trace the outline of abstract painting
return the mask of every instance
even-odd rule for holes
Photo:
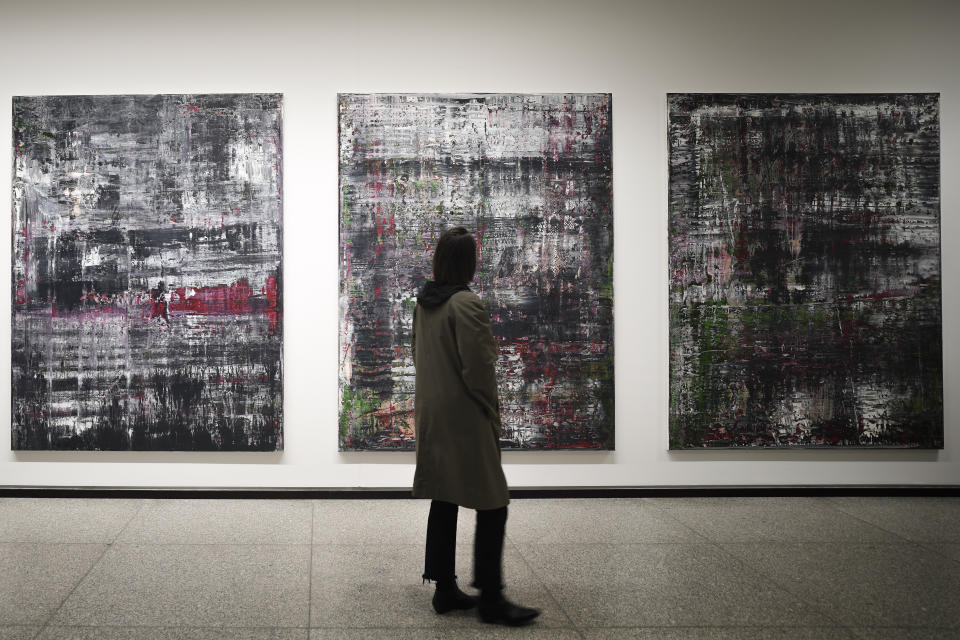
[[[281,94],[212,94],[208,95],[116,95],[15,97],[13,101],[13,196],[12,449],[273,451],[282,449],[282,249]]]
[[[417,291],[432,274],[432,250],[443,229],[463,225],[478,238],[478,272],[470,288],[481,297],[490,315],[499,351],[498,371],[502,425],[502,449],[610,449],[614,448],[612,134],[610,94],[343,94],[339,95],[340,223],[340,406],[339,441],[341,450],[410,449],[415,445],[413,410],[415,373],[409,347]]]
[[[940,240],[940,173],[939,94],[669,94],[668,99],[669,186],[670,448],[822,447],[943,448]]]

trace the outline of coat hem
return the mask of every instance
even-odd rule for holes
[[[421,489],[414,489],[411,493],[413,497],[418,499],[439,500],[455,504],[460,507],[477,510],[489,510],[498,509],[507,506],[510,502],[509,494],[502,503],[500,500],[489,504],[471,501],[454,499],[452,496],[432,492]]]

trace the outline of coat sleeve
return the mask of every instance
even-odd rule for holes
[[[481,301],[473,294],[457,295],[455,300],[451,300],[454,317],[457,348],[460,358],[462,378],[471,397],[478,402],[487,416],[491,419],[498,434],[500,429],[500,409],[496,374],[497,348],[492,333],[490,319]]]

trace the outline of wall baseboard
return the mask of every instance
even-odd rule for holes
[[[788,497],[879,496],[960,497],[960,485],[792,485],[788,486],[708,486],[632,487],[580,487],[544,488],[529,487],[511,489],[510,494],[512,499],[576,498],[707,497]],[[0,487],[0,498],[141,498],[164,499],[411,499],[410,489],[357,488],[196,488],[47,487]]]

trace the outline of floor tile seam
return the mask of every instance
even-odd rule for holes
[[[97,627],[120,628],[130,627],[139,628],[180,628],[246,628],[265,629],[276,628],[309,629],[309,617],[306,625],[266,625],[260,626],[200,625],[196,627],[189,625],[88,625],[51,624],[69,599],[85,581],[97,566],[101,564],[104,558],[113,547],[161,547],[165,546],[190,547],[196,546],[265,547],[301,547],[310,550],[310,569],[312,574],[312,545],[305,544],[295,545],[282,544],[262,545],[220,545],[210,544],[188,545],[152,545],[119,543],[109,544],[99,543],[105,547],[103,551],[60,603],[42,626],[35,637],[39,637],[48,627]],[[312,583],[312,575],[307,575],[308,589]]]
[[[143,500],[133,514],[121,528],[117,532],[109,543],[111,545],[115,544],[121,537],[123,533],[130,525],[146,508],[148,504],[147,500]]]
[[[574,621],[572,617],[562,605],[559,600],[552,591],[544,578],[534,569],[517,543],[511,539],[510,542],[516,552],[528,570],[537,580],[554,604],[564,616],[570,624],[574,631],[583,637],[583,634],[579,626]]]
[[[684,522],[674,515],[666,508],[657,504],[655,499],[647,498],[641,498],[641,504],[649,505],[662,516],[678,524],[692,533],[696,536],[705,540],[706,541],[711,542],[710,538],[692,527],[688,524]]]
[[[644,629],[659,630],[732,629],[755,630],[788,628],[792,630],[839,629],[853,630],[860,629],[889,629],[945,631],[953,631],[955,627],[931,625],[914,626],[896,625],[779,625],[775,624],[759,625],[731,625],[715,624],[693,625],[684,624],[670,625],[622,625],[578,627],[574,626],[542,627],[535,624],[526,628],[547,631],[573,631],[583,636],[583,632]],[[11,627],[38,628],[34,639],[48,627],[67,629],[165,629],[218,630],[269,630],[273,629],[334,630],[392,630],[396,629],[432,631],[443,630],[467,630],[475,627],[455,627],[435,625],[414,625],[348,626],[314,625],[306,626],[256,625],[228,626],[224,625],[95,625],[55,624],[42,627],[35,625],[5,625]],[[485,625],[476,629],[487,629]]]
[[[901,542],[861,542],[842,539],[808,539],[786,540],[772,538],[768,539],[747,541],[739,539],[708,539],[693,541],[643,541],[609,542],[605,541],[587,542],[580,541],[566,542],[544,542],[513,537],[512,541],[518,544],[536,546],[588,547],[595,546],[620,547],[625,546],[710,546],[718,544],[741,545],[781,545],[786,544],[807,545],[827,543],[858,547],[895,547],[910,546],[932,550],[927,545],[946,544],[960,544],[956,542],[938,541],[914,542],[905,539]],[[31,540],[0,540],[0,546],[9,545],[58,546],[84,546],[101,545],[125,547],[198,546],[239,547],[353,547],[422,547],[422,542],[402,542],[398,543],[370,542],[345,543],[335,542],[197,542],[103,541],[38,541]],[[473,542],[457,543],[457,547],[473,547]]]
[[[850,517],[895,537],[906,541],[913,544],[918,544],[918,542],[902,535],[889,530],[881,526],[845,509],[832,498],[828,497],[826,501],[831,507]]]
[[[665,625],[644,625],[640,624],[628,625],[594,626],[583,627],[584,631],[630,629],[662,629],[666,630],[675,629],[795,629],[836,629],[841,628],[845,629],[862,628],[894,628],[917,629],[945,629],[952,630],[951,627],[885,627],[881,625],[860,625],[851,627],[846,625],[811,625],[799,624],[795,625],[781,624],[717,624],[687,624]]]
[[[837,540],[779,540],[773,539],[758,541],[728,540],[708,540],[692,542],[596,542],[590,543],[568,542],[549,543],[520,541],[516,544],[527,546],[560,548],[571,547],[581,548],[586,547],[661,547],[665,546],[684,547],[709,547],[719,545],[752,546],[821,545],[825,542],[841,546],[866,548],[875,547],[889,547],[893,548],[912,547],[922,547],[922,543],[900,542],[861,542]]]
[[[578,548],[576,549],[603,547],[612,548],[635,547],[662,547],[666,546],[679,547],[707,547],[718,544],[714,541],[680,542],[596,542],[589,543],[577,542],[549,543],[520,540],[506,537],[518,549],[522,546],[561,548]],[[405,543],[389,544],[381,542],[373,542],[369,543],[349,543],[345,544],[331,543],[322,543],[311,545],[315,548],[328,549],[356,550],[367,549],[401,549],[405,548],[416,549],[422,547],[423,543]],[[458,544],[457,549],[473,549],[473,543]],[[164,546],[162,545],[140,545],[144,546]],[[173,546],[191,546],[189,545],[169,545]],[[305,546],[303,545],[285,545],[289,546]],[[893,546],[904,546],[898,544]]]
[[[248,629],[256,630],[265,629],[308,629],[312,627],[304,625],[213,625],[206,624],[186,625],[156,624],[158,625],[135,624],[51,624],[50,627],[74,629],[174,629],[225,630]]]
[[[375,541],[365,542],[334,542],[326,541],[316,542],[311,546],[332,547],[373,547],[378,546],[401,547],[420,547],[424,546],[424,540],[400,542],[384,542],[382,538]],[[473,547],[474,544],[472,540],[469,542],[457,542],[456,547]]]
[[[46,541],[24,540],[0,540],[0,546],[9,545],[20,545],[49,546],[99,546],[104,545],[111,546],[113,543],[103,540],[82,542],[76,541],[72,542],[58,541]]]
[[[579,632],[580,630],[572,626],[558,626],[546,627],[535,622],[517,627],[513,627],[490,624],[477,621],[475,626],[464,626],[448,624],[442,625],[400,625],[358,626],[354,625],[346,626],[312,626],[308,629],[339,631],[348,630],[379,630],[428,631],[442,632],[453,631],[492,631],[498,629],[506,631],[514,629],[535,629],[547,632],[554,631],[568,631]],[[591,627],[586,630],[601,629],[600,627]]]
[[[313,545],[308,542],[290,543],[259,543],[255,542],[249,543],[225,542],[117,542],[112,544],[104,543],[97,544],[107,544],[112,547],[223,547],[303,547],[324,546],[322,545]]]
[[[918,543],[918,546],[922,549],[928,551],[948,560],[958,563],[960,563],[960,557],[956,557],[945,554],[941,552],[935,548],[928,545],[941,544],[958,544],[956,543]]]
[[[605,540],[595,540],[587,541],[564,538],[560,541],[549,541],[543,542],[544,538],[528,539],[520,537],[515,537],[520,543],[527,544],[538,544],[556,546],[556,545],[583,546],[589,546],[606,545],[610,546],[633,545],[689,545],[693,546],[714,544],[716,541],[704,537],[700,534],[693,533],[697,536],[697,540],[626,540],[617,542],[613,542]]]
[[[672,514],[668,508],[657,505],[655,498],[643,498],[668,517],[702,537],[711,542],[723,544],[730,544],[743,543],[745,542],[734,540],[723,540],[714,538],[697,531],[678,517]],[[888,534],[898,539],[910,541],[909,540],[893,532],[887,530],[873,523],[858,517],[842,509],[837,505],[829,501],[829,497],[824,503],[830,508],[838,511],[870,527]],[[810,540],[811,543],[830,542],[847,543],[844,539],[832,540],[818,538],[815,540]],[[791,540],[790,542],[808,542],[804,540]],[[776,539],[770,539],[771,543],[776,541]],[[901,544],[899,543],[886,543],[889,544]]]
[[[650,547],[673,546],[711,547],[718,545],[756,546],[761,545],[820,545],[826,542],[843,546],[864,548],[875,547],[911,547],[928,551],[936,551],[928,545],[945,544],[959,544],[948,542],[913,542],[906,540],[902,542],[862,542],[842,540],[778,540],[774,539],[755,541],[731,540],[727,539],[678,542],[547,542],[520,540],[513,538],[510,542],[516,546],[552,547]],[[346,548],[400,548],[405,547],[416,548],[423,545],[419,542],[389,544],[382,542],[356,543],[321,543],[295,542],[288,543],[266,542],[147,542],[142,541],[130,542],[64,542],[0,541],[0,545],[61,546],[152,547],[274,547],[278,548],[293,547]],[[473,548],[473,543],[458,543],[457,547]],[[942,556],[952,560],[950,556]]]
[[[585,627],[545,627],[534,623],[520,628],[531,629],[538,629],[542,631],[575,631],[579,633],[593,631],[614,631],[620,629],[747,629],[753,630],[768,629],[841,629],[849,630],[860,629],[908,629],[912,631],[924,630],[935,631],[954,631],[956,627],[938,626],[913,627],[869,624],[849,626],[836,624],[808,625],[770,624],[754,625],[736,624],[738,625],[710,624],[697,625],[689,624],[661,625],[612,625],[608,627],[589,626]],[[487,630],[490,626],[474,627],[463,627],[448,625],[403,625],[361,626],[352,625],[348,626],[312,626],[308,629],[320,629],[334,631],[357,629],[371,630],[382,629],[388,630],[401,629],[405,631],[447,631],[452,630],[459,631],[475,629]],[[164,627],[174,629],[302,629],[306,627]],[[78,627],[74,625],[53,625],[58,627],[71,628],[99,628],[97,627]],[[128,625],[123,628],[133,628]]]
[[[316,514],[316,506],[315,502],[311,502],[311,541],[309,557],[310,559],[308,573],[307,625],[309,626],[312,621],[312,590],[314,571],[315,524]]]
[[[52,611],[51,615],[47,618],[38,633],[38,638],[48,628],[62,609],[65,604],[69,599],[102,561],[113,545],[111,544],[103,544],[104,549],[83,575],[73,586],[56,608]]]
[[[766,579],[770,584],[774,585],[785,592],[792,595],[800,601],[810,606],[826,619],[834,623],[828,626],[835,627],[850,628],[850,626],[838,620],[820,603],[815,600],[811,600],[807,595],[798,592],[784,584],[760,568],[756,566],[749,564],[741,558],[731,553],[725,549],[719,543],[715,545],[719,553],[732,559],[743,567]]]
[[[850,629],[898,629],[921,630],[946,630],[953,631],[957,627],[941,625],[926,625],[916,626],[881,624],[866,624],[864,625],[852,625],[847,627]]]
[[[715,540],[710,543],[714,545],[747,546],[807,546],[822,545],[826,543],[845,547],[864,548],[889,547],[894,548],[910,547],[921,548],[923,544],[905,540],[901,542],[865,542],[830,539],[804,540],[784,540],[771,539],[750,541],[736,540]],[[939,543],[926,543],[930,545]]]
[[[845,542],[841,541],[827,541],[837,545],[859,549],[886,547],[898,549],[905,547],[911,548],[915,551],[927,552],[939,557],[953,562],[960,563],[960,559],[951,557],[940,552],[933,548],[924,545],[938,543],[920,543],[914,542],[904,539],[904,542],[894,543]],[[749,546],[753,547],[762,546],[783,546],[783,543],[769,542],[757,542],[753,543],[737,542],[728,542],[718,541],[716,545],[743,546]],[[794,545],[817,546],[823,544],[819,542],[791,541],[786,544]],[[736,558],[740,558],[732,554]]]

